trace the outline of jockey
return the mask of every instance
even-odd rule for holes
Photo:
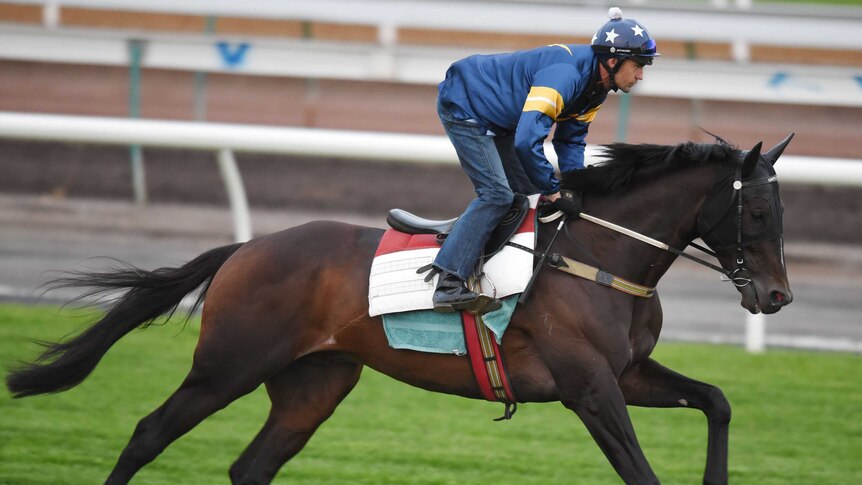
[[[477,195],[451,230],[436,258],[427,280],[440,273],[433,299],[434,309],[441,312],[463,310],[479,314],[500,308],[501,302],[465,288],[465,283],[472,274],[488,238],[512,204],[515,192],[526,194],[540,193],[570,217],[577,217],[581,208],[580,195],[560,188],[552,166],[544,154],[543,144],[553,125],[557,124],[553,142],[562,173],[584,168],[585,139],[589,126],[611,90],[627,92],[643,77],[643,68],[657,58],[656,45],[644,27],[632,19],[623,19],[620,8],[609,9],[610,20],[597,31],[590,45],[556,44],[525,51],[503,54],[470,56],[451,65],[438,89],[438,114],[463,168],[473,184]]]

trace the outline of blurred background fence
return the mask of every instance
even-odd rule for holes
[[[467,1],[354,0],[280,1],[19,0],[0,3],[0,111],[200,121],[442,136],[434,108],[435,87],[450,63],[470,53],[502,51],[558,42],[587,42],[606,19],[607,2],[475,0]],[[634,95],[611,95],[589,136],[592,144],[620,141],[662,143],[710,139],[704,129],[742,146],[774,142],[791,132],[797,132],[790,154],[854,160],[862,157],[856,142],[862,117],[862,36],[862,7],[854,4],[707,1],[669,2],[639,0],[620,3],[626,16],[640,20],[658,40],[663,57],[648,72]],[[10,168],[0,190],[48,192],[59,195],[130,195],[141,204],[151,196],[147,179],[156,179],[156,196],[195,201],[195,188],[182,186],[158,193],[172,173],[146,172],[142,146],[131,144],[126,181],[117,179],[117,167],[107,171],[98,162],[116,158],[113,152],[57,149],[57,145],[20,143],[14,133],[0,135]],[[852,230],[835,231],[850,217],[848,209],[840,224],[831,223],[810,231],[832,240],[862,242]],[[414,208],[445,216],[462,208],[469,196],[448,199],[452,205],[417,201]],[[299,201],[253,188],[250,202],[276,206]],[[67,170],[28,172],[28,157],[74,167],[74,176]],[[807,162],[796,169],[801,178],[823,183],[824,165]],[[150,153],[149,159],[189,158],[187,154]],[[376,212],[384,207],[359,203],[353,206]],[[254,170],[239,157],[239,170]],[[210,163],[201,173],[214,173],[216,164]],[[200,195],[209,202],[225,196]],[[344,137],[335,131],[324,136]]]

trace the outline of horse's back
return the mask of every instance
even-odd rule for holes
[[[384,231],[382,229],[324,220],[311,222],[255,238],[246,243],[236,256],[242,257],[244,253],[253,252],[259,256],[267,258],[272,263],[289,263],[297,267],[304,261],[322,259],[342,264],[359,259],[366,260],[369,268],[371,260]]]
[[[328,221],[316,221],[249,240],[220,269],[208,290],[202,318],[202,338],[221,329],[226,333],[264,340],[296,342],[309,333],[320,335],[334,333],[339,322],[367,315],[368,275],[375,250],[383,233],[381,229]]]
[[[254,238],[243,245],[223,267],[221,271],[227,274],[240,270],[248,277],[264,278],[269,281],[292,277],[298,273],[335,267],[341,267],[355,274],[361,268],[370,268],[371,260],[383,233],[382,229],[355,225],[332,221],[315,221]],[[217,281],[227,275],[218,274]]]

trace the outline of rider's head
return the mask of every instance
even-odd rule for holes
[[[615,92],[618,87],[615,79],[617,72],[626,60],[633,60],[639,67],[652,64],[654,58],[660,55],[656,50],[656,44],[645,28],[633,19],[623,19],[621,10],[617,7],[611,7],[608,12],[610,20],[601,27],[594,36],[591,43],[592,48],[601,64],[610,75],[610,86]],[[612,64],[608,61],[612,59],[617,59]],[[628,91],[625,86],[620,86],[624,91]]]

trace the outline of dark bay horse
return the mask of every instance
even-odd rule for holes
[[[141,420],[106,482],[124,483],[176,439],[231,402],[264,384],[273,405],[263,428],[229,470],[233,483],[269,483],[283,464],[295,456],[358,381],[364,365],[416,387],[477,399],[483,398],[466,357],[391,349],[388,345],[379,318],[368,317],[368,274],[382,230],[333,222],[316,222],[208,251],[182,267],[81,274],[59,284],[91,288],[90,294],[125,290],[103,317],[70,340],[51,345],[37,361],[9,373],[7,386],[16,397],[61,391],[82,383],[113,344],[129,332],[175,310],[183,297],[202,286],[206,295],[199,340],[189,375],[163,405]],[[538,275],[530,297],[516,310],[501,346],[512,385],[521,402],[560,401],[579,416],[621,478],[628,483],[659,483],[638,443],[625,405],[702,409],[708,421],[708,447],[704,483],[726,483],[730,406],[719,388],[675,373],[650,358],[663,324],[660,297],[638,298],[546,267]],[[566,176],[562,187],[585,191],[585,212],[681,249],[700,236],[715,252],[724,272],[735,281],[747,310],[771,314],[792,301],[783,260],[782,207],[772,167],[789,139],[761,155],[760,144],[745,152],[725,143],[666,146],[613,144],[606,147],[607,162]],[[678,255],[581,219],[566,222],[551,250],[642,285],[655,286]],[[546,248],[558,224],[540,225],[537,248]]]

